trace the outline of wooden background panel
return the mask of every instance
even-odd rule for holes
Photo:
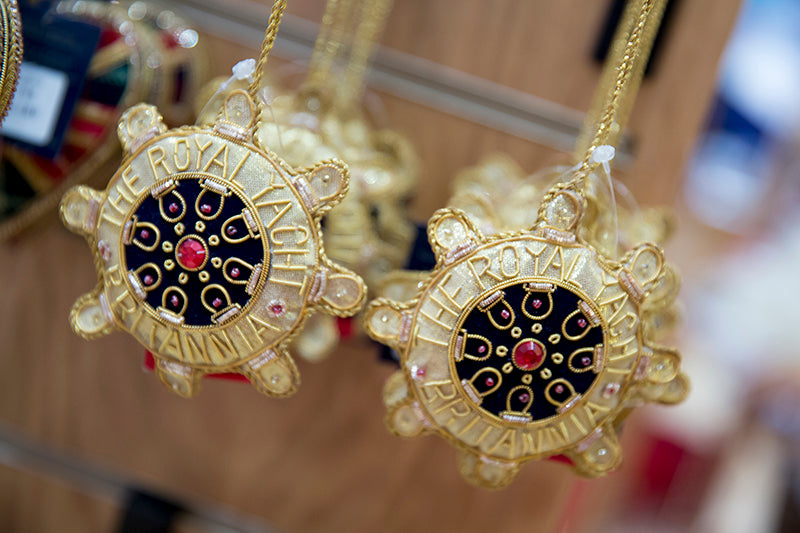
[[[457,173],[465,168],[476,164],[485,157],[495,152],[508,154],[525,169],[532,172],[545,166],[560,164],[572,164],[569,155],[557,152],[551,149],[503,132],[486,128],[464,119],[416,105],[390,95],[383,95],[386,113],[393,128],[411,138],[421,161],[418,185],[411,207],[411,216],[418,221],[426,221],[435,210],[446,206],[448,198],[452,195],[452,182]],[[531,206],[531,210],[534,215],[539,206]]]
[[[49,532],[70,533],[82,533],[112,531],[118,519],[118,510],[116,506],[75,490],[58,480],[48,479],[26,472],[10,469],[0,464],[0,531],[7,533],[42,533]]]

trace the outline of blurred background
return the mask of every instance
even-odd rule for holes
[[[626,134],[616,154],[614,176],[645,206],[668,206],[674,211],[675,232],[665,248],[683,276],[680,322],[669,340],[679,346],[693,387],[686,403],[673,407],[647,406],[630,415],[622,435],[625,462],[620,470],[600,480],[577,479],[564,465],[548,461],[526,465],[510,488],[492,493],[467,485],[458,474],[454,451],[439,438],[397,439],[384,429],[380,387],[394,369],[374,344],[345,327],[331,355],[318,363],[299,362],[304,382],[296,396],[276,402],[244,384],[207,379],[200,395],[188,402],[168,392],[146,367],[142,347],[120,332],[89,343],[71,333],[67,319],[73,301],[97,282],[85,241],[62,228],[55,213],[62,190],[75,182],[102,186],[120,163],[115,124],[121,110],[138,101],[156,102],[170,125],[191,123],[209,95],[202,87],[215,76],[228,77],[236,61],[257,55],[270,5],[264,0],[182,0],[140,3],[70,2],[23,2],[24,78],[3,129],[0,193],[0,280],[3,298],[0,338],[0,532],[229,531],[327,532],[332,531],[753,532],[800,532],[800,334],[793,305],[800,294],[800,29],[800,3],[790,0],[674,0],[669,3]],[[457,173],[498,152],[510,157],[526,175],[551,165],[572,164],[572,151],[597,84],[608,45],[624,1],[397,0],[389,14],[366,78],[365,104],[375,124],[406,136],[417,152],[419,180],[406,206],[408,217],[419,224],[448,202]],[[276,79],[301,73],[311,54],[325,4],[323,0],[291,0],[269,66]],[[54,91],[70,106],[43,104]],[[58,48],[74,51],[67,59],[56,57]]]

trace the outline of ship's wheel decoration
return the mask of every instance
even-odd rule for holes
[[[675,403],[684,398],[689,383],[679,369],[680,355],[673,349],[658,345],[649,336],[647,312],[675,296],[677,280],[664,262],[662,251],[653,244],[640,244],[619,262],[609,261],[577,236],[585,201],[576,191],[561,187],[545,197],[536,225],[528,231],[484,236],[467,215],[455,209],[440,209],[428,223],[429,238],[438,262],[413,301],[404,303],[379,298],[370,304],[364,318],[369,335],[399,351],[401,368],[387,383],[384,393],[389,428],[401,437],[436,432],[459,447],[461,471],[472,483],[495,488],[509,483],[523,462],[559,455],[569,458],[578,472],[589,477],[605,474],[620,464],[621,455],[615,426],[630,408],[646,402]]]
[[[350,316],[362,307],[366,287],[357,275],[327,259],[322,246],[320,218],[344,196],[350,179],[346,165],[334,159],[297,172],[257,143],[253,135],[257,114],[250,94],[236,90],[227,97],[220,117],[212,126],[166,129],[156,108],[142,103],[125,112],[117,129],[126,157],[103,193],[83,186],[72,189],[62,200],[61,215],[68,228],[86,237],[94,252],[100,282],[95,290],[77,300],[71,314],[72,327],[85,338],[99,337],[117,327],[133,334],[156,358],[156,372],[167,385],[182,396],[193,396],[206,373],[237,372],[246,375],[261,392],[271,396],[286,396],[297,390],[299,373],[285,348],[311,311],[320,311],[339,316]]]

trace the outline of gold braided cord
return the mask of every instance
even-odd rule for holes
[[[604,73],[592,107],[603,112],[590,111],[585,129],[590,129],[592,124],[596,125],[590,144],[578,153],[583,153],[578,171],[567,185],[580,185],[588,174],[599,164],[592,161],[592,154],[598,146],[615,142],[628,118],[658,27],[660,23],[667,0],[631,0],[625,14],[625,22],[615,36],[615,43],[604,68]],[[587,142],[579,140],[579,148],[583,148]],[[638,16],[633,8],[639,3]],[[599,115],[599,120],[593,118]]]
[[[364,75],[376,42],[383,30],[387,19],[392,7],[392,0],[363,0],[362,5],[362,17],[355,34],[345,77],[342,87],[338,94],[338,98],[341,105],[346,105],[359,100],[363,89]]]
[[[579,161],[591,143],[604,107],[617,77],[617,68],[625,52],[627,42],[637,19],[639,6],[637,0],[629,0],[626,4],[621,21],[617,27],[610,46],[598,86],[595,91],[590,108],[586,115],[584,124],[575,147],[575,156]],[[640,43],[626,88],[621,98],[616,116],[604,144],[616,146],[626,127],[635,98],[642,81],[643,76],[668,0],[656,0],[640,39]]]
[[[309,66],[305,86],[320,87],[325,83],[337,58],[343,55],[347,44],[347,37],[351,32],[355,0],[328,0]]]
[[[322,19],[310,61],[308,71],[308,78],[309,82],[318,81],[314,78],[321,77],[319,72],[325,69],[324,65],[329,63],[328,58],[335,56],[337,52],[336,51],[340,43],[337,43],[332,40],[332,30],[339,6],[341,0],[328,0]]]
[[[275,0],[272,7],[261,48],[254,75],[248,89],[250,95],[254,102],[259,102],[257,94],[260,89],[261,81],[268,56],[274,44],[282,17],[286,8],[286,0]]]
[[[624,10],[615,30],[606,55],[599,81],[595,89],[589,109],[584,118],[583,126],[573,149],[575,160],[580,161],[594,138],[597,125],[617,76],[617,68],[622,59],[627,42],[636,20],[639,6],[637,0],[627,0]]]

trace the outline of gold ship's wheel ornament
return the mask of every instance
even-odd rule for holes
[[[367,290],[359,276],[329,260],[323,251],[320,218],[345,195],[350,180],[346,165],[333,159],[302,170],[294,170],[258,142],[254,135],[258,114],[250,94],[238,89],[227,96],[220,117],[210,126],[166,129],[156,108],[141,103],[125,113],[117,129],[126,157],[104,192],[78,186],[66,194],[61,205],[62,220],[72,230],[86,237],[94,253],[100,284],[77,301],[71,313],[71,325],[80,336],[92,339],[118,328],[129,332],[156,356],[156,374],[173,390],[186,398],[197,391],[203,374],[235,371],[245,375],[264,394],[281,397],[294,393],[299,383],[298,370],[285,348],[311,312],[319,311],[339,316],[350,316],[361,308]]]
[[[577,234],[586,200],[573,190],[563,188],[545,197],[535,226],[527,231],[484,236],[469,217],[455,209],[440,209],[428,224],[429,239],[438,262],[412,302],[377,299],[366,308],[365,325],[371,337],[399,351],[401,368],[388,382],[384,391],[389,429],[400,436],[437,433],[459,447],[461,473],[474,484],[500,488],[511,481],[522,463],[558,455],[569,457],[578,473],[595,477],[613,470],[622,460],[615,426],[631,408],[645,402],[676,403],[684,398],[689,383],[679,370],[680,356],[674,349],[653,343],[643,322],[646,310],[674,299],[677,282],[657,245],[640,244],[619,262],[607,260]]]
[[[507,219],[502,216],[513,200],[498,207],[496,198],[481,205],[483,182],[497,181],[495,174],[516,174],[515,169],[502,161],[495,165],[500,172],[479,170],[471,180],[475,194],[461,199],[475,210],[477,219],[454,207],[438,211],[428,223],[428,234],[437,265],[426,279],[416,278],[418,292],[408,303],[380,297],[369,304],[364,319],[368,334],[398,351],[401,369],[388,380],[384,390],[388,428],[401,437],[435,432],[460,448],[460,472],[472,483],[492,489],[508,485],[524,462],[561,455],[569,459],[577,473],[587,476],[602,476],[619,466],[622,456],[617,434],[619,424],[632,408],[648,402],[672,404],[685,399],[689,382],[681,370],[678,350],[656,343],[668,326],[680,279],[665,262],[661,248],[654,243],[639,243],[617,260],[617,234],[612,200],[601,199],[589,178],[601,165],[609,179],[614,139],[621,130],[631,103],[631,86],[637,86],[666,1],[642,0],[630,6],[620,41],[613,49],[599,93],[600,113],[588,123],[593,133],[579,164],[543,195],[533,223],[528,230],[503,232]],[[414,276],[400,276],[390,289],[402,294],[415,282]]]

